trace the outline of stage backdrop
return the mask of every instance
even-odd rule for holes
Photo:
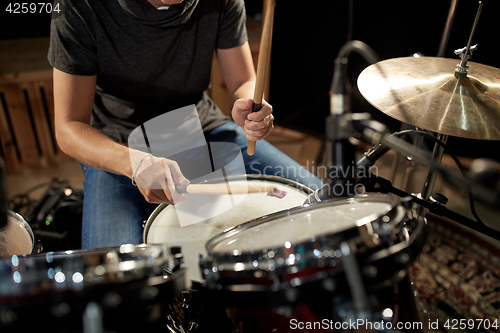
[[[277,124],[321,137],[325,134],[324,120],[329,111],[329,91],[333,76],[333,62],[339,51],[349,38],[364,41],[378,54],[381,60],[407,56],[419,52],[426,56],[436,57],[451,4],[449,0],[395,1],[365,1],[357,0],[343,1],[321,0],[310,2],[295,0],[277,0],[276,5],[272,54],[270,100],[274,107],[275,120]],[[500,8],[498,1],[486,0],[472,44],[480,44],[471,61],[500,68],[500,58],[496,52],[495,33],[498,29],[496,14]],[[478,7],[478,0],[461,0],[458,5],[445,57],[460,60],[452,51],[466,46]],[[370,112],[377,119],[389,124],[393,130],[399,130],[401,124],[371,106],[356,90],[356,81],[359,74],[368,64],[357,53],[350,56],[348,69],[350,80],[353,86],[352,109],[358,112]],[[498,142],[488,142],[451,138],[450,143],[457,153],[464,156],[481,157],[487,155],[500,160],[499,154],[490,152],[499,148]]]

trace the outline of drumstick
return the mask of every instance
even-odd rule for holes
[[[271,52],[272,35],[274,16],[275,0],[264,0],[265,10],[265,14],[259,52],[256,83],[254,94],[252,112],[258,112],[262,107],[262,103],[265,79],[267,72],[268,64]],[[251,157],[255,151],[255,141],[248,141],[247,152]]]
[[[208,195],[215,194],[235,194],[258,193],[274,192],[278,190],[274,186],[270,185],[257,185],[229,184],[198,184],[180,185],[176,185],[176,189],[178,193],[199,194],[204,194]]]

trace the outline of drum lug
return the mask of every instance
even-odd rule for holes
[[[43,244],[41,240],[38,240],[35,248],[35,253],[37,253],[37,254],[42,252],[43,250]]]
[[[174,272],[178,271],[181,267],[183,263],[183,255],[181,252],[181,247],[177,247],[179,246],[175,247],[172,247],[171,246],[170,251],[174,258],[174,268],[171,270]]]

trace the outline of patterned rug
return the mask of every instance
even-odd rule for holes
[[[430,321],[440,323],[433,327],[435,332],[468,332],[483,331],[500,332],[500,250],[483,239],[472,234],[464,228],[458,226],[438,217],[430,216],[428,224],[428,239],[420,257],[411,268],[412,279],[419,294],[418,301],[428,315]]]

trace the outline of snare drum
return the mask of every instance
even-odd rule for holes
[[[296,182],[279,177],[262,175],[244,175],[228,177],[229,184],[237,184],[272,185],[279,190],[285,191],[286,195],[282,198],[270,196],[266,193],[257,193],[232,195],[234,202],[240,202],[232,207],[227,195],[211,196],[211,209],[226,211],[221,214],[198,223],[181,227],[176,212],[174,205],[161,204],[148,219],[145,225],[143,238],[144,242],[149,244],[164,243],[171,245],[181,246],[189,278],[194,281],[202,281],[199,266],[199,256],[207,254],[204,247],[209,239],[233,227],[245,222],[273,213],[302,205],[312,190],[307,187]]]
[[[6,256],[30,254],[34,253],[36,248],[35,244],[34,235],[32,229],[26,220],[20,215],[12,211],[8,211],[7,222],[8,220],[7,226],[0,229],[0,257]]]
[[[372,320],[381,319],[383,310],[393,305],[394,285],[403,278],[405,270],[418,253],[418,249],[407,250],[420,232],[410,237],[408,231],[408,212],[397,204],[396,198],[388,195],[367,195],[343,199],[329,200],[294,208],[242,224],[211,239],[206,245],[208,256],[201,261],[202,272],[209,289],[214,291],[215,297],[222,298],[226,303],[234,325],[246,332],[297,332],[301,326],[315,331],[303,323],[321,322],[326,317],[327,328],[338,329],[335,325],[347,321],[353,313],[368,311]],[[414,297],[410,293],[404,297]],[[421,239],[419,246],[424,244]]]
[[[114,248],[57,252],[23,256],[14,255],[0,260],[0,331],[24,332],[33,331],[40,327],[50,327],[53,332],[89,332],[128,331],[133,327],[151,328],[156,327],[164,328],[167,321],[165,309],[173,298],[188,287],[184,269],[172,271],[175,266],[173,257],[166,246],[141,244],[143,245],[124,245]],[[84,325],[93,325],[93,328],[85,330]]]

